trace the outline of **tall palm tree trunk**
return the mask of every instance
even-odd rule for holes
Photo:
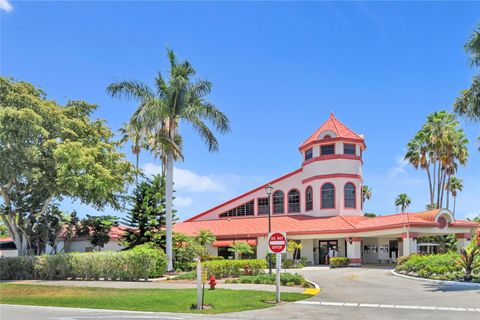
[[[169,150],[167,153],[166,162],[166,201],[165,199],[166,207],[166,251],[168,262],[167,271],[173,271],[172,241],[172,236],[173,220],[172,218],[173,214],[172,210],[173,194],[173,166],[174,158],[173,151]]]
[[[447,192],[446,199],[446,208],[449,209],[449,204],[450,192],[450,188],[451,174],[449,174],[448,177],[446,188]]]
[[[139,167],[139,152],[137,152],[136,155],[136,162],[135,167],[136,165],[135,181],[136,185],[138,184],[138,177],[139,171],[138,173]]]
[[[455,212],[456,202],[456,196],[453,196],[453,216],[455,216]]]

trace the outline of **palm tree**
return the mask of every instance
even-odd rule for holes
[[[433,113],[427,117],[427,121],[408,144],[405,159],[409,161],[416,169],[421,168],[426,170],[429,182],[430,202],[437,208],[443,207],[443,201],[444,197],[445,185],[449,184],[450,178],[456,171],[459,164],[465,166],[468,156],[468,151],[467,147],[468,141],[464,132],[459,126],[459,122],[454,115],[445,111],[441,111]]]
[[[136,127],[134,123],[127,123],[122,126],[119,130],[122,135],[120,142],[124,143],[129,140],[132,144],[131,148],[131,152],[135,155],[135,166],[136,170],[135,177],[135,183],[138,184],[139,166],[139,156],[142,149],[146,148],[145,136],[141,133],[141,129]]]
[[[236,242],[227,250],[229,251],[238,254],[239,259],[243,259],[244,256],[249,254],[253,254],[254,252],[250,245],[248,243],[242,242]]]
[[[403,193],[402,193],[398,195],[395,200],[395,206],[397,207],[397,211],[399,207],[401,208],[401,212],[405,212],[405,209],[411,204],[411,200],[409,196],[407,194]]]
[[[150,89],[147,85],[136,81],[125,81],[111,84],[106,90],[113,96],[123,96],[139,100],[140,105],[133,115],[130,121],[134,121],[152,137],[150,143],[160,158],[165,169],[166,183],[166,251],[168,259],[168,271],[173,270],[172,251],[172,213],[173,191],[173,167],[174,161],[183,159],[180,143],[182,139],[179,135],[179,125],[180,121],[191,125],[207,145],[210,152],[218,151],[218,141],[206,122],[210,123],[219,133],[224,134],[230,130],[228,117],[205,99],[211,93],[212,83],[205,80],[192,80],[196,73],[189,61],[178,62],[173,51],[167,48],[167,53],[170,65],[169,80],[165,80],[160,72],[155,79],[155,90]]]
[[[213,243],[216,239],[215,235],[209,230],[205,229],[202,229],[201,231],[200,229],[195,239],[197,242],[199,244],[204,247],[209,244]]]
[[[367,185],[363,185],[362,188],[362,204],[364,204],[366,200],[370,200],[372,196],[372,189]]]
[[[471,87],[462,91],[461,96],[456,99],[454,106],[454,111],[460,115],[472,120],[476,122],[480,122],[480,74],[478,74],[473,76],[473,81]],[[467,54],[469,54],[470,65],[473,67],[480,67],[480,23],[465,44],[464,48]]]
[[[452,176],[450,180],[450,182],[448,186],[447,186],[452,195],[453,199],[453,215],[455,215],[456,203],[457,192],[460,191],[462,191],[463,187],[463,180],[456,177]]]

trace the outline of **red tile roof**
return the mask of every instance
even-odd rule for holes
[[[277,230],[284,231],[291,235],[312,234],[318,233],[321,234],[352,232],[351,233],[374,230],[391,229],[406,226],[415,226],[434,227],[439,225],[434,220],[435,215],[439,210],[417,213],[403,213],[371,218],[360,216],[348,216],[316,217],[301,215],[272,216],[272,230]],[[187,221],[174,225],[174,231],[194,235],[201,229],[208,229],[220,239],[241,237],[245,238],[263,236],[268,228],[268,217],[250,217],[246,218],[238,218],[200,221]],[[456,220],[451,226],[454,227],[479,227],[480,225],[469,221]]]
[[[316,141],[318,137],[322,132],[326,131],[330,131],[334,132],[337,138],[344,138],[357,140],[364,141],[364,138],[356,133],[341,122],[336,118],[332,112],[327,120],[309,137],[306,141],[301,144],[300,148],[312,142]]]

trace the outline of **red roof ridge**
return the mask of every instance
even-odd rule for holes
[[[283,175],[278,178],[272,180],[258,187],[248,191],[240,195],[222,203],[216,206],[185,220],[184,222],[191,222],[200,217],[220,208],[228,204],[238,200],[266,187],[270,184],[273,184],[280,181],[285,179],[302,171],[303,171],[303,168],[300,168]]]
[[[355,228],[357,227],[350,222],[343,216],[341,215],[338,216],[340,217],[348,224],[354,228]],[[332,113],[333,115],[333,112]]]

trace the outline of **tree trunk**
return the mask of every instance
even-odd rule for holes
[[[432,172],[433,180],[432,184],[433,188],[433,191],[432,204],[435,204],[436,185],[437,167],[437,162],[435,159],[433,166],[433,174]]]
[[[139,167],[139,154],[137,151],[136,156],[136,167],[135,182],[136,186],[138,183],[138,177],[139,171],[138,173]]]
[[[432,182],[431,175],[429,168],[429,165],[427,165],[426,168],[429,184],[430,199],[430,203],[431,205],[434,201],[434,198]]]
[[[449,174],[448,177],[446,189],[447,189],[446,204],[446,208],[449,209],[449,204],[450,192],[450,188],[451,174]]]
[[[166,171],[166,198],[165,202],[166,206],[166,252],[168,260],[167,271],[173,271],[172,241],[172,218],[173,214],[172,210],[173,194],[173,166],[174,158],[173,153],[171,150],[167,152]]]
[[[456,196],[453,196],[453,215],[455,218],[455,214],[456,200]]]

